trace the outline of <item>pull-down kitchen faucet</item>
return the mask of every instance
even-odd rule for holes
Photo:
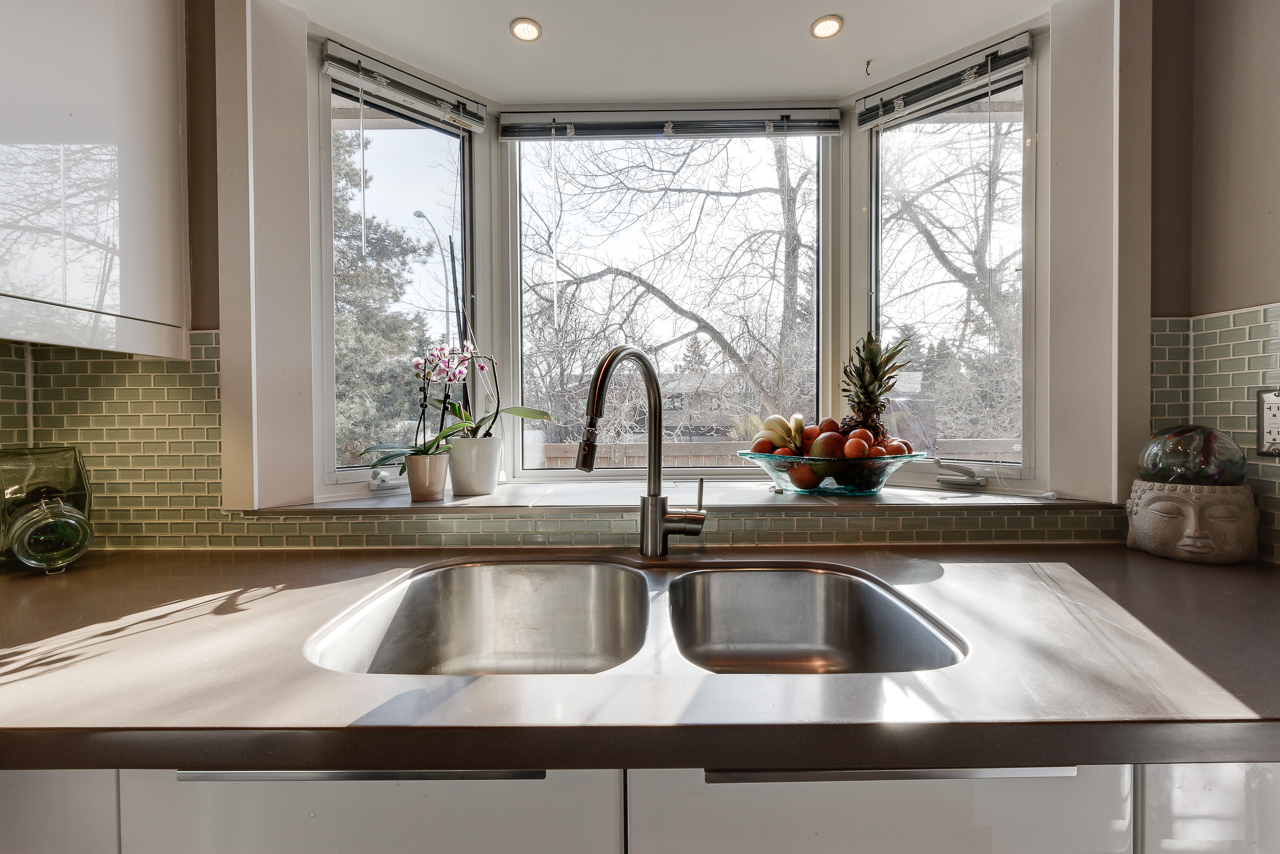
[[[640,509],[641,554],[647,558],[668,554],[667,538],[673,534],[696,536],[702,532],[706,514],[702,509],[702,484],[700,479],[697,510],[669,512],[667,497],[661,494],[662,452],[663,435],[659,379],[655,367],[642,350],[624,344],[608,352],[596,368],[587,397],[584,437],[579,446],[576,465],[579,470],[590,472],[594,469],[597,446],[595,442],[598,422],[603,413],[606,395],[613,373],[619,363],[629,359],[637,363],[643,376],[647,398],[647,494],[641,498]]]

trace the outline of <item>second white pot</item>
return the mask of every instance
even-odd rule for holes
[[[501,461],[502,437],[472,438],[460,438],[455,436],[450,438],[449,465],[453,495],[480,495],[493,493],[497,485]]]

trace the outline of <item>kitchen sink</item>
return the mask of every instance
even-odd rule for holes
[[[877,578],[862,572],[795,563],[708,562],[685,566],[666,564],[661,569],[637,568],[605,560],[535,561],[515,559],[465,563],[411,572],[387,585],[330,622],[307,641],[303,652],[310,661],[328,669],[351,673],[446,675],[523,674],[700,674],[823,674],[916,671],[947,667],[964,658],[964,643],[944,625]]]
[[[452,566],[409,576],[383,590],[340,617],[312,638],[303,651],[312,662],[335,671],[368,673],[468,675],[489,674],[588,674],[610,669],[632,657],[643,646],[649,615],[648,588],[643,574],[624,566],[597,562],[543,564],[511,562]]]
[[[675,639],[683,656],[698,666],[717,673],[858,673],[930,670],[952,665],[964,658],[960,645],[923,613],[882,584],[859,576],[813,569],[750,569],[742,570],[700,570],[681,575],[670,583],[670,610]]]

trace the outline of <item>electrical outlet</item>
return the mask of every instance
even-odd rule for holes
[[[1257,451],[1259,455],[1280,456],[1280,390],[1257,391]]]

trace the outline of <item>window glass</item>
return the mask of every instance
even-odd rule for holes
[[[913,414],[941,457],[969,461],[1021,463],[1023,433],[1023,87],[1018,82],[878,133],[879,236],[877,290],[877,325],[887,342],[911,336],[906,355],[913,362],[902,372],[895,396]]]
[[[367,465],[358,452],[377,443],[412,442],[418,413],[409,359],[435,344],[459,339],[465,280],[463,169],[463,140],[456,134],[365,105],[361,124],[361,105],[335,92],[331,102],[335,393],[335,452],[337,468]]]
[[[818,143],[815,137],[548,141],[520,143],[522,402],[551,412],[551,421],[522,424],[523,462],[526,469],[572,468],[583,425],[585,393],[596,364],[610,348],[625,343],[639,347],[656,363],[662,382],[665,467],[731,466],[744,463],[736,454],[759,428],[757,420],[771,413],[815,415],[817,396],[817,305]],[[614,376],[599,436],[598,468],[645,465],[645,393],[637,371],[627,365]]]

